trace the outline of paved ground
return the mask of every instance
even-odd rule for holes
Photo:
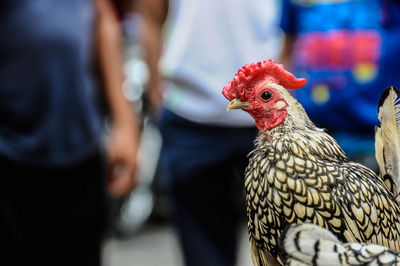
[[[180,252],[174,232],[170,226],[163,224],[149,224],[142,231],[130,238],[122,240],[111,237],[111,238],[107,240],[104,249],[104,266],[182,266],[182,261]],[[238,266],[248,266],[252,265],[250,257],[249,248],[245,226],[243,226],[239,256]]]

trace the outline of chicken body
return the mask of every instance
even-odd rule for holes
[[[333,138],[313,124],[300,104],[285,90],[303,87],[305,79],[297,79],[290,73],[284,70],[282,65],[277,65],[271,60],[245,66],[240,69],[233,80],[224,87],[223,93],[230,102],[228,109],[241,109],[247,112],[253,117],[260,132],[255,143],[255,149],[251,154],[245,177],[248,224],[252,258],[255,265],[272,265],[277,262],[282,264],[283,260],[278,242],[285,227],[290,224],[299,223],[312,223],[332,231],[342,242],[353,242],[376,243],[400,252],[400,207],[393,194],[379,177],[371,170],[360,164],[350,161],[344,152]]]
[[[266,255],[261,253],[267,251],[282,264],[278,242],[282,231],[288,224],[297,223],[313,223],[330,230],[343,242],[359,242],[376,243],[400,251],[400,208],[393,195],[375,173],[362,165],[350,161],[334,139],[322,130],[315,127],[304,113],[303,119],[309,120],[304,127],[298,128],[291,123],[292,119],[288,116],[283,125],[270,131],[268,135],[260,134],[256,141],[256,149],[252,152],[249,165],[246,171],[245,184],[247,206],[248,226],[253,259],[260,265],[264,265]]]

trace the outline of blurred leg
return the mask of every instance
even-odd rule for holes
[[[53,229],[55,244],[58,248],[57,262],[52,265],[91,265],[96,266],[100,265],[102,234],[105,226],[104,181],[105,174],[103,161],[99,155],[96,156],[78,165],[64,169],[58,174],[59,181],[54,182],[52,187],[58,187],[53,196],[55,200],[56,204],[50,203],[47,208],[56,216]]]
[[[100,235],[103,218],[103,173],[99,156],[95,156],[81,164],[66,168],[42,168],[23,165],[9,161],[5,159],[0,159],[0,167],[1,171],[0,182],[0,265],[99,265],[100,251]]]
[[[41,199],[39,182],[35,182],[37,172],[30,167],[26,168],[22,165],[0,158],[0,167],[1,171],[0,178],[0,257],[0,265],[29,265],[28,262],[33,261],[38,261],[43,254],[47,253],[47,249],[43,244],[42,234],[46,228],[46,224],[48,221],[48,217],[43,217],[43,203]]]
[[[239,172],[243,173],[244,167],[247,163],[246,153],[238,154],[233,152],[230,147],[236,144],[230,141],[228,136],[229,130],[223,128],[202,126],[181,120],[177,120],[164,120],[162,127],[165,143],[163,157],[167,165],[169,186],[173,212],[173,219],[178,232],[184,255],[186,265],[191,266],[201,265],[220,266],[235,264],[237,249],[238,224],[240,220],[240,214],[245,215],[245,209],[239,211],[237,203],[243,201],[242,182],[238,182],[233,176],[233,169],[238,166],[237,158],[243,158]]]
[[[186,177],[189,183],[173,185],[172,194],[173,211],[174,219],[178,229],[187,265],[234,265],[236,257],[237,232],[238,218],[232,210],[229,184],[224,183],[217,174],[224,174],[213,166],[209,171],[197,169],[196,171],[198,175],[193,175]],[[199,179],[203,179],[203,182],[195,182]]]

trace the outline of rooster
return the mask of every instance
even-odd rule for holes
[[[362,165],[351,161],[333,138],[322,129],[316,127],[309,118],[301,105],[287,90],[298,89],[305,85],[306,80],[297,78],[272,60],[244,65],[236,74],[233,80],[224,87],[222,93],[230,102],[226,110],[241,109],[247,112],[253,117],[260,132],[255,141],[255,150],[250,153],[249,163],[245,175],[245,184],[249,235],[252,259],[255,265],[266,265],[283,264],[282,256],[278,241],[284,228],[289,224],[298,223],[313,223],[331,231],[343,242],[355,242],[376,243],[400,252],[400,207],[393,194],[379,177],[373,171]]]
[[[307,266],[315,265],[319,266],[334,265],[383,265],[387,266],[392,265],[400,265],[400,255],[396,252],[391,250],[386,247],[374,244],[368,244],[352,243],[344,244],[339,241],[336,236],[329,231],[313,224],[298,224],[290,226],[282,232],[282,248],[283,252],[287,258],[286,265]]]

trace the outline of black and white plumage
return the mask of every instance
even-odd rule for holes
[[[256,141],[256,148],[251,155],[245,178],[245,185],[247,205],[248,226],[253,257],[256,265],[267,265],[264,253],[268,252],[282,264],[278,243],[282,230],[289,224],[298,223],[313,223],[332,231],[342,242],[364,242],[380,244],[400,251],[400,207],[393,195],[379,177],[371,170],[357,163],[350,161],[333,138],[311,124],[302,128],[295,127],[288,118],[281,126],[270,131],[268,135],[260,134]]]
[[[313,224],[298,224],[290,226],[283,232],[281,245],[286,258],[286,265],[293,266],[325,266],[329,265],[333,266],[362,265],[383,265],[387,266],[396,265],[400,265],[400,257],[398,253],[386,247],[374,244],[349,243],[345,244],[341,243],[336,236],[329,231],[323,228]]]

